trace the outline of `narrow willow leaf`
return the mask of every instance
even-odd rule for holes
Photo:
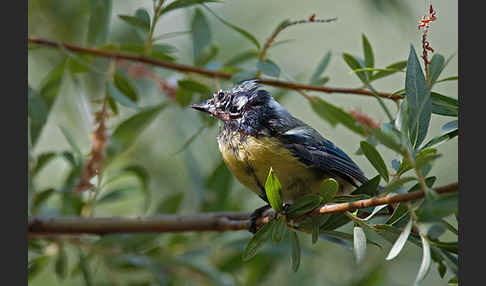
[[[286,221],[284,216],[280,216],[276,222],[272,230],[272,241],[276,243],[280,242],[286,233],[287,232]]]
[[[242,259],[243,261],[247,261],[254,257],[264,244],[269,238],[271,233],[271,231],[275,222],[276,221],[272,220],[261,227],[261,229],[256,233],[253,236],[248,243],[242,255]]]
[[[218,15],[206,5],[204,3],[203,5],[203,6],[220,21],[224,24],[232,29],[246,38],[251,42],[258,48],[256,49],[260,49],[260,45],[257,39],[252,34],[245,30],[230,23]]]
[[[445,67],[445,58],[441,54],[435,53],[430,61],[429,67],[430,83],[431,88],[436,82],[441,73]]]
[[[452,277],[454,278],[449,279],[448,284],[449,285],[458,285],[458,278],[456,277]]]
[[[457,76],[451,76],[453,77],[449,77],[441,79],[436,81],[435,83],[439,83],[443,82],[450,81],[458,80],[460,78]]]
[[[428,161],[427,157],[432,156],[437,154],[437,150],[432,148],[429,148],[425,149],[425,144],[422,149],[417,155],[415,159],[415,165],[417,165],[417,162],[422,162],[421,165],[422,165]],[[401,175],[408,171],[412,169],[408,161],[409,160],[403,160],[397,172],[397,175]]]
[[[200,56],[196,60],[195,64],[198,66],[203,66],[209,69],[210,65],[208,64],[214,64],[214,62],[210,62],[218,55],[219,51],[219,47],[218,46],[214,44],[210,44],[209,46],[204,49]],[[215,68],[216,71],[220,68]]]
[[[131,99],[119,90],[113,83],[109,82],[107,82],[106,87],[106,91],[108,95],[110,98],[124,106],[135,109],[139,109],[139,106]]]
[[[92,46],[96,46],[104,44],[106,40],[109,33],[111,16],[112,10],[112,0],[89,0],[89,9],[90,13],[89,16],[88,29],[87,40],[88,44]]]
[[[430,268],[431,262],[431,255],[430,246],[428,241],[426,237],[422,236],[421,236],[423,252],[422,262],[414,284],[415,285],[419,285],[423,280],[426,276]]]
[[[371,45],[368,40],[364,34],[362,34],[362,41],[364,56],[364,60],[365,66],[369,68],[373,68],[374,66],[374,56],[373,51]],[[373,73],[372,71],[367,71],[368,77],[370,79]]]
[[[330,202],[336,195],[339,189],[339,185],[335,179],[331,178],[327,178],[321,183],[320,187],[320,191],[319,193],[322,198],[322,204]]]
[[[220,2],[220,0],[177,0],[172,2],[166,6],[160,11],[160,15],[164,14],[177,9],[188,7],[193,5],[206,3],[215,2]]]
[[[106,160],[110,161],[117,155],[129,148],[135,141],[139,135],[155,118],[167,105],[165,104],[161,104],[156,106],[149,108],[144,109],[138,113],[132,116],[121,123],[114,131],[109,141],[107,149],[107,156]]]
[[[426,199],[417,212],[417,214],[419,221],[426,222],[437,221],[442,218],[457,212],[458,206],[458,193],[444,194],[440,195],[435,199]]]
[[[301,250],[299,241],[297,233],[295,231],[291,231],[291,235],[292,255],[292,268],[294,272],[297,272],[299,268],[300,264],[301,256]]]
[[[191,23],[191,27],[193,44],[193,48],[194,62],[196,63],[204,51],[210,44],[212,42],[212,38],[210,29],[209,24],[205,16],[199,8],[197,8]],[[172,4],[177,2],[173,2]]]
[[[378,234],[384,238],[389,242],[393,244],[398,238],[402,232],[402,230],[394,226],[383,224],[378,224],[373,226],[373,230]],[[422,247],[420,240],[418,236],[411,233],[408,237],[408,241],[414,244],[419,247]]]
[[[272,61],[268,59],[263,60],[265,61],[259,61],[256,66],[258,70],[259,70],[264,74],[273,77],[279,77],[280,73],[280,68]]]
[[[118,90],[135,103],[138,99],[138,96],[136,91],[134,87],[130,82],[129,80],[124,77],[121,73],[117,72],[115,72],[114,79],[114,84]]]
[[[391,164],[392,162],[392,166],[395,171],[399,171],[398,170],[401,164],[400,161],[399,161],[396,159],[392,159]]]
[[[384,205],[377,206],[373,209],[372,213],[363,219],[364,220],[366,221],[369,220],[380,211],[388,206],[388,204]]]
[[[93,282],[92,274],[88,263],[88,256],[83,253],[81,249],[79,249],[79,264],[82,275],[86,286],[89,286],[94,285]]]
[[[192,92],[198,93],[201,95],[207,96],[212,94],[212,90],[206,85],[196,81],[189,79],[178,80],[178,87],[183,88]]]
[[[458,116],[459,106],[458,100],[450,97],[445,96],[435,92],[431,92],[432,108],[432,113],[445,116],[451,116],[456,117]]]
[[[316,96],[312,97],[311,105],[312,109],[322,118],[327,121],[332,125],[335,126],[336,123],[340,123],[352,131],[359,134],[364,136],[365,132],[363,128],[359,122],[347,112],[342,109],[331,104]]]
[[[338,231],[326,230],[328,231],[320,231],[320,234],[323,235],[348,241],[352,242],[354,238],[353,234],[346,233]],[[380,244],[372,240],[368,239],[366,239],[367,244],[370,244],[375,246],[381,249],[382,247]]]
[[[42,153],[38,155],[36,159],[36,163],[34,168],[32,172],[33,175],[37,174],[40,170],[44,167],[53,159],[57,156],[57,154],[53,152],[45,152],[47,153]]]
[[[47,267],[51,257],[47,255],[43,255],[37,257],[30,260],[28,264],[28,281],[30,281],[34,278],[40,273],[41,273],[43,269]]]
[[[381,179],[380,175],[378,175],[369,180],[361,185],[352,193],[355,194],[366,194],[370,196],[374,196],[376,195],[378,191],[378,187]]]
[[[320,228],[320,224],[321,220],[319,219],[320,218],[315,216],[311,218],[312,224],[312,244],[314,244],[317,242],[319,234]]]
[[[55,272],[57,276],[58,277],[62,280],[66,279],[68,267],[67,262],[68,264],[68,258],[65,249],[65,247],[61,244],[59,248],[59,250],[57,258],[55,262]]]
[[[432,111],[432,105],[430,93],[430,90],[427,84],[417,56],[412,45],[411,47],[407,66],[405,83],[406,93],[406,98],[409,108],[409,118],[410,140],[414,148],[418,148],[425,138],[426,137],[429,125]]]
[[[388,66],[384,69],[383,70],[379,70],[371,76],[371,81],[388,76],[395,73],[403,71],[403,69],[405,69],[407,65],[407,61],[399,61]],[[405,91],[404,89],[403,92]]]
[[[54,193],[55,195],[55,191],[53,188],[49,188],[49,189],[38,192],[35,195],[34,200],[32,208],[32,212],[33,214],[37,214],[37,212],[41,205],[47,201]]]
[[[374,146],[369,143],[365,141],[361,141],[360,144],[361,149],[366,157],[378,172],[384,179],[387,183],[389,181],[389,177],[387,168],[383,159],[379,153],[375,148]]]
[[[280,212],[282,209],[283,200],[281,191],[282,187],[272,168],[271,167],[265,184],[266,197],[267,196],[269,202],[272,207],[276,212]]]
[[[134,192],[139,190],[139,188],[127,187],[128,188],[123,188],[111,190],[106,194],[100,197],[97,201],[97,205],[108,203],[116,202],[125,197],[131,193],[135,193]]]
[[[352,69],[350,70],[356,70],[361,69],[366,67],[365,65],[360,63],[360,62],[356,57],[351,55],[347,53],[343,53],[343,57],[348,66]],[[356,72],[356,74],[360,79],[362,82],[366,83],[369,81],[368,76],[368,74],[364,71],[359,71],[361,72]]]
[[[363,260],[365,256],[366,252],[366,237],[364,232],[362,228],[357,226],[355,226],[353,232],[353,249],[357,264],[360,264]]]
[[[458,129],[458,120],[454,120],[454,121],[449,122],[445,124],[441,127],[442,132],[445,133],[450,132],[450,131]]]
[[[422,148],[422,149],[426,149],[439,146],[439,145],[456,137],[457,135],[458,137],[458,129],[456,129],[445,134],[434,138],[427,142]]]
[[[328,51],[327,53],[320,62],[316,69],[314,71],[312,75],[309,83],[312,84],[322,84],[320,80],[322,75],[326,69],[330,61],[331,55],[331,51]]]
[[[288,216],[293,218],[294,217],[298,217],[303,215],[311,211],[320,205],[322,200],[320,196],[316,194],[307,194],[305,195],[300,197],[288,208],[287,213]]]
[[[177,50],[174,46],[166,44],[153,44],[152,47],[150,54],[151,57],[162,61],[174,61],[175,59],[171,54],[175,52]]]
[[[69,129],[63,126],[59,126],[60,129],[62,133],[68,142],[75,154],[76,154],[77,160],[81,160],[82,156],[81,150],[77,143],[76,142],[72,134],[69,130]]]
[[[392,215],[388,219],[385,223],[385,224],[390,225],[392,225],[396,223],[408,215],[408,209],[405,203],[399,203],[397,207],[395,209]]]
[[[397,256],[401,251],[407,240],[412,228],[413,223],[413,219],[410,219],[403,231],[395,242],[386,258],[386,260],[391,260]]]
[[[402,146],[400,138],[399,131],[395,132],[388,130],[383,129],[385,128],[376,129],[378,128],[369,128],[365,127],[365,129],[375,137],[380,143],[394,151],[398,152],[396,153],[404,154],[405,147]]]
[[[140,12],[140,17],[136,16],[126,15],[118,15],[119,18],[130,25],[134,26],[135,27],[140,28],[145,32],[149,32],[150,28],[150,18],[147,23],[146,19],[147,20],[143,14],[143,12]],[[142,10],[146,13],[147,13],[143,8]]]

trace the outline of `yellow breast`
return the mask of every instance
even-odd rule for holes
[[[317,192],[323,179],[323,175],[318,173],[302,163],[294,156],[279,142],[275,139],[267,136],[263,136],[258,138],[248,136],[242,139],[239,133],[235,133],[218,139],[219,148],[223,158],[228,167],[241,183],[259,195],[264,194],[264,187],[270,168],[274,169],[275,173],[282,185],[282,192],[285,203],[292,203],[297,197],[310,192]]]

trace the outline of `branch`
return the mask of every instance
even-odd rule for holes
[[[148,64],[182,72],[188,72],[195,73],[211,77],[225,79],[230,79],[234,74],[209,70],[188,65],[179,64],[155,59],[138,55],[109,51],[78,46],[71,44],[57,42],[47,39],[32,36],[27,38],[29,43],[42,45],[50,47],[62,47],[73,52],[88,54],[104,57],[117,59],[121,59],[140,62]],[[265,85],[296,90],[305,90],[322,92],[327,93],[334,93],[355,94],[369,96],[374,96],[370,91],[360,88],[334,88],[322,86],[311,85],[267,79],[260,79],[259,81]],[[402,98],[401,95],[386,93],[378,93],[379,96],[387,99],[398,100]]]
[[[119,218],[115,217],[109,218],[65,217],[30,217],[28,223],[28,229],[29,235],[46,234],[96,234],[100,235],[114,233],[161,233],[184,232],[219,231],[227,231],[248,230],[250,213],[232,212],[221,212],[219,213],[206,213],[190,215],[159,215],[151,217]],[[366,199],[348,203],[330,204],[317,208],[306,216],[313,216],[326,213],[332,213],[350,211],[381,205],[414,200],[419,199],[424,197],[424,191],[415,191],[415,192],[387,197]],[[434,189],[438,193],[446,193],[458,191],[458,183],[453,183]],[[258,223],[263,224],[269,221],[269,218],[265,217],[259,220]]]

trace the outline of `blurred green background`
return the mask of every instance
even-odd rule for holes
[[[300,271],[293,274],[290,264],[290,250],[284,246],[267,245],[264,252],[247,263],[241,263],[240,255],[251,233],[244,232],[158,235],[149,244],[159,246],[166,254],[159,265],[142,274],[114,273],[99,258],[90,261],[94,285],[143,285],[144,281],[163,281],[152,278],[159,275],[167,278],[168,285],[412,285],[420,264],[421,249],[409,243],[397,258],[391,261],[384,261],[387,252],[369,245],[365,261],[360,265],[355,265],[353,253],[345,248],[324,240],[312,245],[308,236],[300,235],[304,250]],[[229,1],[208,5],[218,14],[237,26],[245,28],[263,42],[283,19],[305,19],[315,12],[317,18],[337,17],[338,21],[328,24],[308,24],[291,27],[280,34],[278,40],[293,40],[269,50],[269,56],[282,70],[280,80],[307,79],[327,51],[332,51],[331,61],[324,75],[331,77],[327,85],[334,87],[359,87],[361,83],[349,70],[342,57],[343,52],[362,56],[361,35],[366,34],[375,52],[375,67],[384,67],[391,63],[407,59],[411,43],[420,53],[421,49],[421,33],[417,31],[418,20],[423,16],[429,1],[354,0],[350,1],[253,1]],[[208,184],[208,178],[222,161],[216,144],[217,126],[205,130],[183,151],[175,154],[203,125],[200,115],[193,110],[173,104],[159,115],[140,137],[136,144],[110,167],[114,169],[134,163],[144,166],[150,173],[151,204],[147,214],[154,214],[162,200],[180,192],[183,197],[178,213],[231,210],[251,211],[263,205],[262,201],[231,177],[225,181],[226,170],[221,171],[222,179]],[[63,151],[71,148],[58,126],[63,126],[70,131],[84,154],[89,153],[94,121],[93,113],[100,107],[89,100],[102,98],[103,92],[102,80],[95,72],[87,75],[65,76],[56,102],[34,152]],[[28,15],[28,34],[60,41],[84,44],[89,16],[89,1],[29,0]],[[315,114],[306,100],[291,90],[282,100],[282,104],[293,114],[311,125],[349,154],[370,178],[377,173],[366,158],[355,154],[361,138],[339,124],[335,129]],[[457,0],[432,1],[438,18],[431,26],[429,41],[435,51],[447,57],[458,52],[458,19]],[[219,47],[218,61],[223,62],[237,53],[252,47],[249,42],[202,9],[209,21],[213,40]],[[119,19],[117,14],[132,14],[141,6],[151,12],[152,1],[113,1],[108,42],[128,41],[134,37],[134,29]],[[43,78],[65,55],[54,49],[30,49],[28,55],[28,83],[35,89],[39,87]],[[354,95],[315,93],[345,110],[356,109],[382,122],[387,119],[374,98]],[[457,181],[458,175],[457,138],[437,148],[444,155],[434,166],[430,174],[438,176],[437,186]],[[134,192],[121,200],[96,206],[94,216],[132,216],[145,214],[142,207],[144,195]],[[154,35],[189,30],[194,7],[170,12],[159,21]],[[69,172],[69,164],[60,158],[50,163],[35,179],[39,189],[59,186]],[[149,106],[169,99],[151,79],[132,80],[141,96],[141,106]],[[83,285],[83,278],[78,274],[61,282],[54,273],[54,264],[30,281],[34,285]],[[190,33],[163,41],[176,47],[177,62],[192,64],[192,45]],[[404,87],[405,73],[398,73],[375,83],[376,90],[392,92]],[[437,85],[434,90],[457,99],[457,80]],[[429,138],[439,135],[441,126],[451,118],[432,115]],[[434,264],[423,285],[447,285],[447,279],[441,279]],[[457,76],[457,54],[443,72],[442,77]],[[59,201],[52,197],[42,214],[55,214]],[[379,152],[383,154],[390,170],[393,152],[379,145]],[[121,116],[108,121],[110,127],[133,112],[121,106]],[[160,78],[178,78],[174,72],[155,67]],[[68,250],[70,271],[76,267],[76,251]],[[226,195],[226,201],[214,210],[215,198]],[[172,258],[190,265],[171,268]],[[220,81],[221,87],[230,87],[230,81]],[[386,102],[390,109],[397,110],[393,102]],[[374,233],[366,233],[370,237],[379,240]],[[349,232],[351,223],[343,228]],[[100,67],[107,63],[100,60]]]

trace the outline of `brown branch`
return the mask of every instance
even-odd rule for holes
[[[151,217],[119,218],[121,217],[101,218],[73,217],[40,217],[38,216],[30,217],[28,223],[28,229],[29,235],[50,234],[48,235],[63,234],[96,234],[100,235],[114,233],[161,233],[184,232],[219,231],[227,231],[248,230],[250,213],[234,212],[221,212],[219,213],[206,213],[190,215],[159,215]],[[381,205],[414,200],[419,199],[424,197],[424,191],[416,191],[411,193],[394,195],[388,197],[367,199],[353,202],[325,205],[321,207],[317,208],[306,216],[313,216],[326,213],[332,213],[350,211]],[[434,189],[438,193],[448,193],[458,191],[458,182]],[[269,221],[269,217],[263,217],[257,223],[263,224]]]
[[[143,56],[126,53],[122,53],[98,49],[88,48],[66,43],[57,42],[47,39],[31,36],[27,38],[29,43],[42,45],[50,47],[62,47],[73,52],[117,59],[121,59],[140,62],[177,71],[195,73],[211,77],[226,79],[230,79],[234,74],[209,70],[192,66],[175,63],[166,61],[162,61],[155,59]],[[371,92],[365,89],[359,88],[334,88],[322,86],[311,85],[267,79],[261,79],[260,82],[265,85],[296,90],[305,90],[322,92],[327,93],[332,93],[355,94],[369,96],[374,96]],[[400,95],[388,93],[379,93],[378,95],[381,97],[394,100],[398,100],[403,97]]]

